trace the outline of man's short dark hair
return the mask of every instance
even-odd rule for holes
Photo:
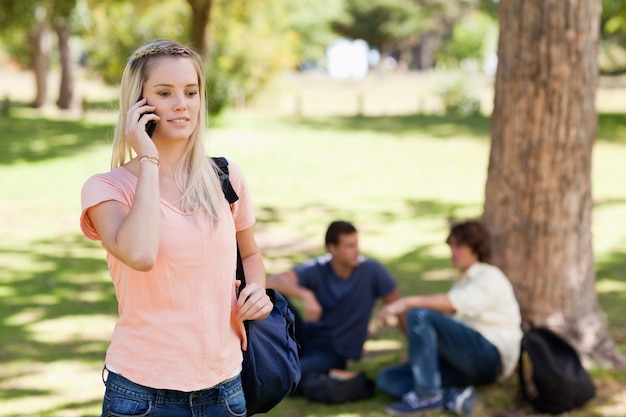
[[[445,241],[449,245],[452,238],[457,245],[468,245],[474,254],[475,253],[480,262],[489,262],[491,255],[491,244],[489,232],[481,222],[472,220],[471,221],[467,221],[455,223],[451,226],[449,235]]]
[[[333,221],[328,227],[325,237],[325,246],[333,245],[337,245],[340,239],[340,235],[346,235],[356,233],[357,229],[350,223],[346,221],[339,220],[337,221]]]

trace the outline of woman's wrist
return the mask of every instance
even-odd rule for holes
[[[139,166],[140,165],[145,162],[151,163],[157,166],[160,166],[160,162],[157,156],[156,156],[149,154],[143,154],[139,157],[138,162]]]

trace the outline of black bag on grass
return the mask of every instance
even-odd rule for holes
[[[371,397],[375,392],[375,385],[374,381],[368,378],[364,372],[360,372],[350,378],[338,378],[331,375],[320,373],[312,373],[307,375],[301,380],[299,388],[302,394],[311,401],[326,403],[342,403],[351,402]]]
[[[549,329],[540,327],[535,327],[524,334],[521,344],[521,352],[518,369],[521,392],[524,399],[530,403],[535,410],[543,413],[558,414],[583,405],[595,396],[596,390],[593,381],[582,365],[577,353],[569,343]]]

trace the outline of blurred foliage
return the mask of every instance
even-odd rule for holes
[[[446,85],[441,88],[440,94],[446,114],[466,116],[469,115],[480,115],[480,102],[466,81],[466,78],[462,77],[458,77],[450,80]]]
[[[448,69],[463,67],[468,61],[481,65],[496,49],[498,0],[302,0],[295,2],[287,0],[214,0],[208,32],[211,59],[208,74],[212,113],[217,115],[224,107],[251,100],[279,70],[324,65],[327,46],[339,38],[362,39],[385,55],[390,54],[404,59],[415,53],[426,33],[436,35],[434,62],[437,67]],[[39,22],[50,27],[60,19],[68,19],[73,34],[72,45],[76,58],[89,72],[113,86],[118,82],[124,61],[135,48],[149,40],[166,37],[188,43],[190,36],[191,9],[185,0],[163,0],[157,3],[146,0],[0,0],[0,43],[10,59],[26,68],[31,68],[29,47],[30,35]],[[602,39],[599,60],[602,73],[621,73],[626,71],[626,3],[622,0],[602,0]],[[47,40],[52,66],[58,63],[56,39],[49,35]]]
[[[157,4],[144,0],[38,0],[33,3],[0,0],[0,23],[10,22],[13,29],[0,32],[3,45],[13,59],[19,62],[26,68],[30,68],[28,42],[23,42],[27,35],[26,31],[38,18],[43,21],[54,19],[58,12],[67,13],[72,12],[73,20],[81,23],[73,28],[79,62],[91,73],[102,79],[107,84],[116,85],[119,81],[124,64],[130,53],[143,43],[158,38],[169,38],[188,43],[191,17],[190,7],[182,0],[165,0]],[[289,2],[282,0],[231,0],[215,0],[212,12],[212,21],[209,27],[211,43],[211,60],[208,71],[212,112],[216,114],[236,100],[244,101],[255,95],[276,72],[282,69],[296,67],[298,62],[296,55],[307,48],[303,46],[308,40],[316,37],[316,25],[300,26],[301,21],[311,21],[310,15],[305,19],[304,3],[299,9]],[[301,10],[294,17],[289,12],[294,10]],[[316,47],[324,48],[319,41]],[[57,50],[51,45],[51,51]]]
[[[604,75],[617,75],[626,72],[626,49],[623,44],[613,39],[601,42],[599,54],[599,65],[600,73]]]
[[[64,21],[71,27],[73,33],[79,36],[83,34],[85,13],[82,0],[32,0],[28,1],[0,0],[0,36],[5,49],[15,62],[26,68],[30,68],[31,62],[30,38],[33,30],[37,27],[37,23],[47,26]],[[57,56],[53,38],[49,36],[48,41],[53,63],[56,62]]]
[[[612,74],[622,73],[626,71],[626,3],[622,0],[603,0],[602,25],[601,27],[603,40],[601,45],[599,59],[601,73]]]
[[[45,9],[41,8],[36,2],[30,3],[24,1],[20,2],[12,0],[0,0],[0,35],[1,33],[4,48],[11,57],[14,62],[26,67],[30,65],[28,42],[24,41],[28,38],[28,28],[32,27],[38,18],[41,19],[45,16]]]
[[[465,55],[477,55],[467,51],[470,46],[467,40],[452,35],[457,24],[478,9],[480,0],[345,0],[345,7],[341,15],[332,22],[332,29],[348,39],[363,39],[372,47],[380,51],[384,55],[393,54],[409,63],[409,67],[426,69],[431,66],[428,62],[424,68],[415,63],[426,54],[430,56],[439,45],[447,45],[438,54],[445,66],[458,65]],[[484,21],[493,20],[490,14],[484,13]],[[475,49],[482,49],[482,45],[471,45]],[[469,42],[480,43],[481,39],[473,39]],[[434,38],[436,43],[431,43]]]
[[[293,47],[293,51],[299,59],[298,65],[301,67],[323,65],[325,61],[327,47],[340,37],[331,29],[331,22],[338,18],[343,9],[343,0],[300,0],[296,2],[286,1],[288,25],[290,32],[296,36]]]
[[[499,0],[478,0],[478,9],[488,14],[493,17],[497,18],[498,14]]]
[[[459,68],[464,61],[472,60],[480,64],[484,63],[490,54],[495,52],[497,47],[498,25],[497,21],[487,13],[480,11],[475,11],[470,14],[462,18],[454,27],[450,38],[446,40],[438,51],[436,61],[439,68]]]
[[[481,0],[412,0],[420,9],[423,17],[427,19],[429,23],[429,29],[435,31],[448,33],[456,22],[465,15],[471,11],[480,9]]]
[[[11,58],[12,62],[23,68],[30,68],[30,58],[28,44],[26,41],[28,34],[22,30],[7,30],[3,32],[2,41],[2,45],[7,55]]]
[[[602,30],[604,36],[620,36],[624,40],[626,40],[626,3],[622,0],[602,0],[602,5],[603,9],[602,16]]]
[[[90,5],[91,15],[83,41],[83,55],[82,62],[91,72],[99,75],[105,83],[113,85],[119,82],[123,67],[130,54],[142,44],[148,41],[160,38],[169,38],[184,42],[188,39],[187,27],[188,15],[188,7],[181,7],[182,2],[178,0],[167,0],[159,2],[159,7],[150,7],[137,2],[113,1],[115,2],[93,1]]]
[[[297,62],[294,46],[298,38],[295,32],[289,30],[288,9],[284,0],[216,0],[211,27],[210,61],[208,68],[209,102],[209,110],[212,115],[217,115],[227,106],[233,104],[242,104],[260,92],[269,79],[281,69],[293,68]]]
[[[279,0],[216,0],[213,5],[209,34],[210,42],[210,59],[208,63],[209,106],[212,114],[217,115],[226,107],[238,100],[243,102],[258,93],[272,75],[282,68],[293,68],[296,64],[293,46],[296,42],[296,34],[289,30],[288,12],[285,1]],[[167,0],[154,7],[144,2],[117,2],[113,4],[93,3],[90,33],[85,38],[86,63],[91,71],[102,75],[104,81],[110,84],[117,84],[125,61],[133,50],[147,41],[159,38],[169,38],[188,43],[189,35],[190,8],[180,0]]]
[[[380,51],[384,51],[404,40],[414,36],[426,30],[425,19],[416,3],[411,0],[345,0],[345,9],[338,19],[332,22],[333,30],[345,37],[351,39],[363,39],[372,47]]]

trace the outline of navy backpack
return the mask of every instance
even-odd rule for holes
[[[301,376],[297,342],[295,336],[295,317],[286,300],[279,292],[273,289],[265,289],[274,306],[269,316],[262,320],[244,321],[248,343],[247,350],[243,352],[243,368],[241,373],[242,385],[246,399],[247,416],[267,412],[273,408],[289,394],[295,390],[300,380]],[[223,192],[229,203],[237,201],[238,197],[228,178],[228,161],[224,157],[212,158],[220,170],[219,176]],[[241,256],[237,247],[237,279],[241,280],[240,290],[245,287],[245,278]]]

